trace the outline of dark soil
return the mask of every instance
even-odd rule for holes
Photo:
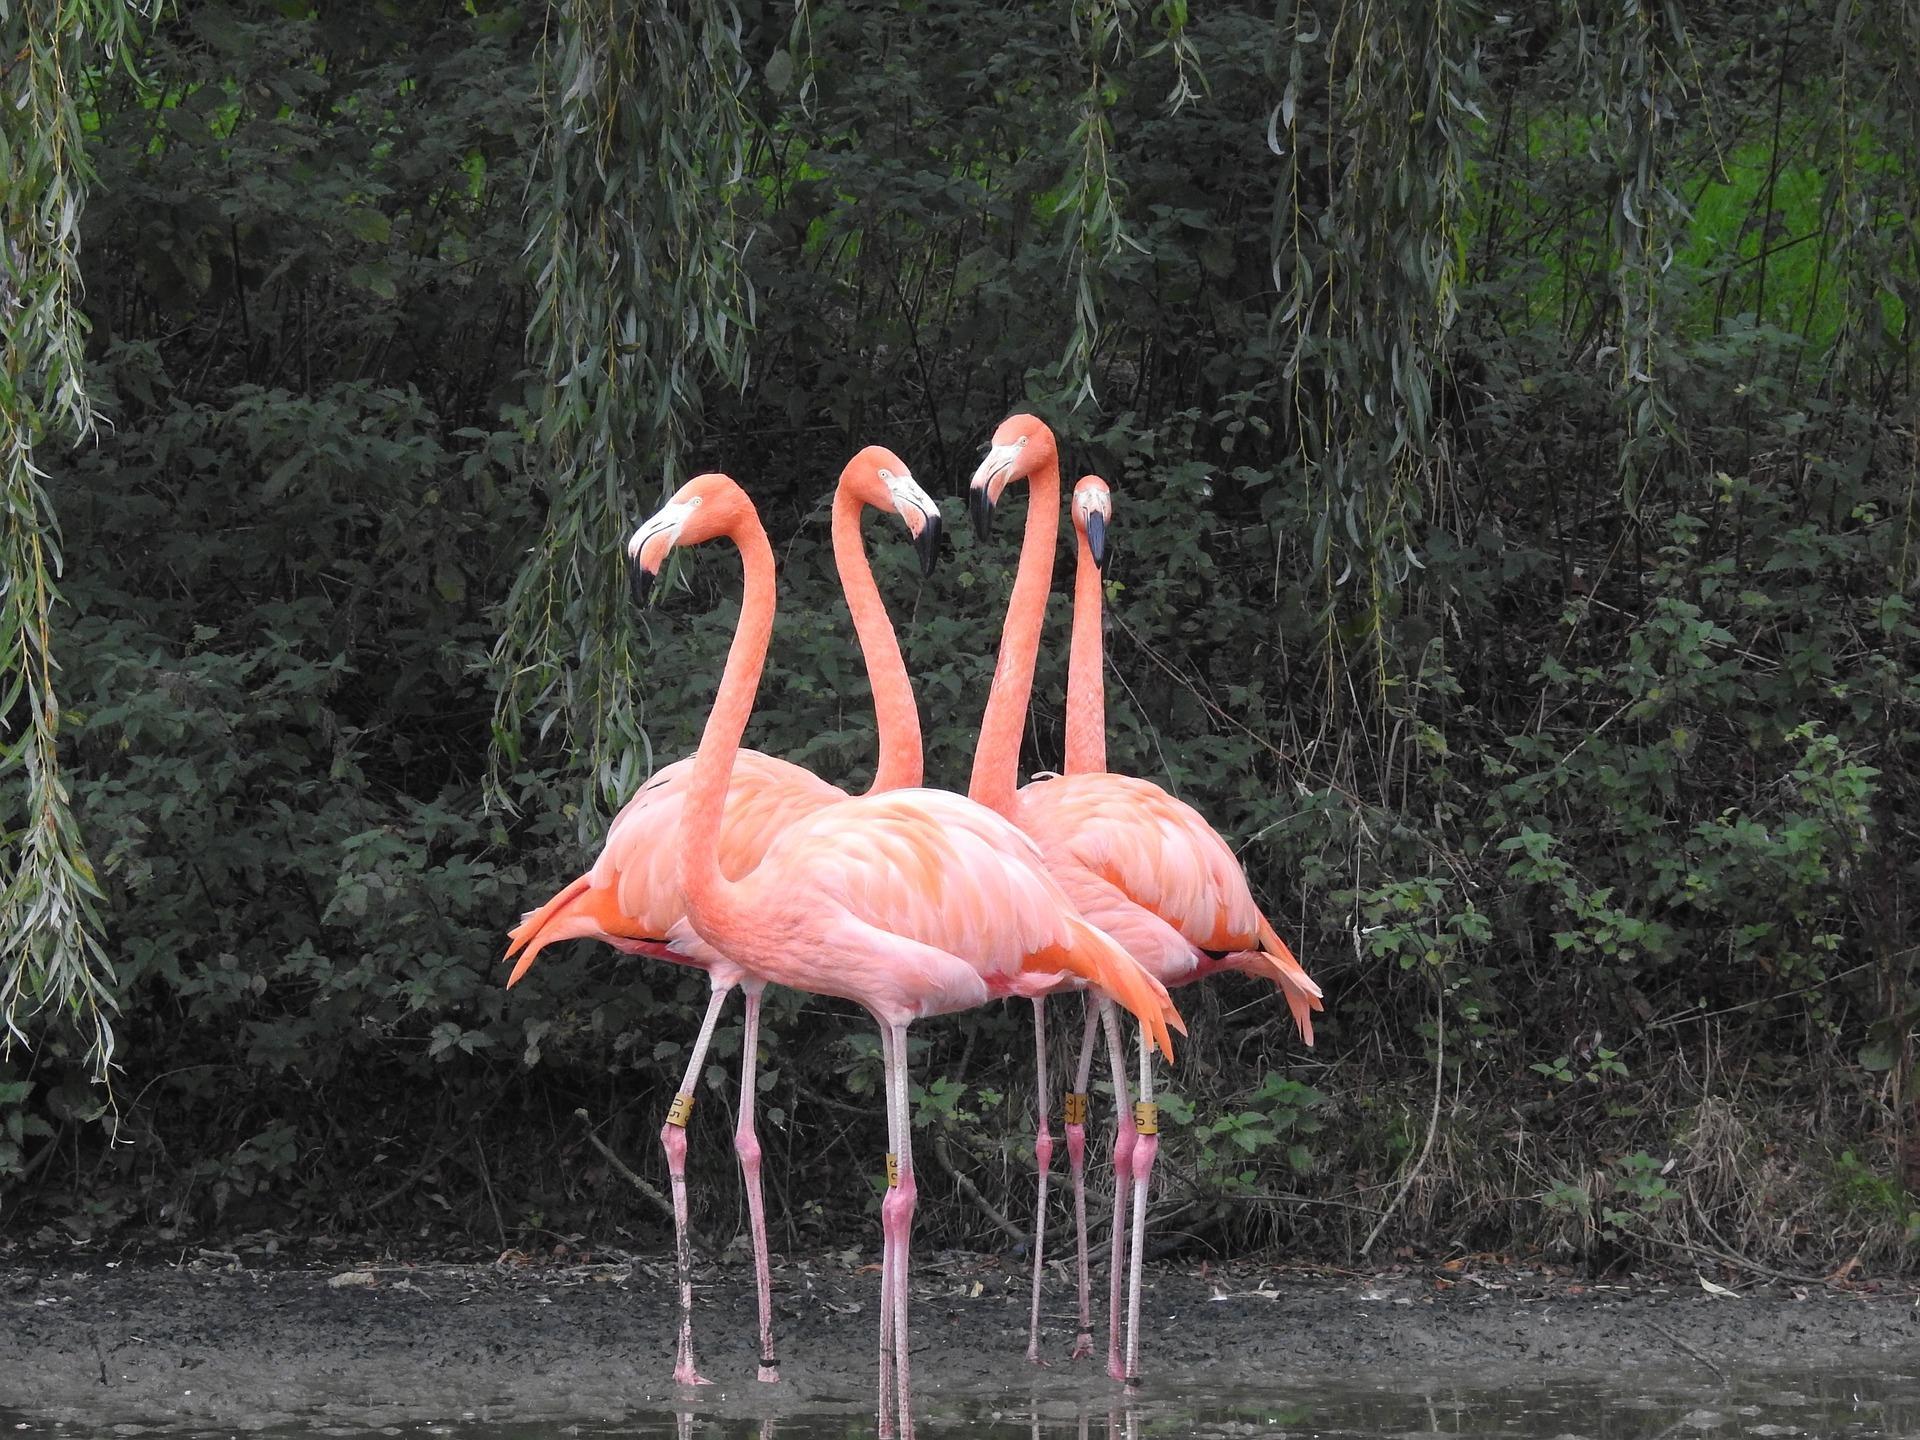
[[[333,1263],[325,1268],[254,1268],[239,1257],[204,1251],[180,1265],[29,1262],[0,1267],[0,1409],[93,1422],[261,1424],[318,1414],[368,1424],[460,1416],[607,1417],[661,1406],[672,1398],[670,1276],[653,1260],[471,1264]],[[1147,1386],[1177,1384],[1221,1391],[1337,1380],[1392,1386],[1443,1376],[1486,1384],[1576,1376],[1691,1375],[1708,1387],[1738,1370],[1840,1368],[1872,1373],[1920,1351],[1920,1311],[1912,1294],[1856,1282],[1850,1286],[1770,1286],[1716,1297],[1691,1274],[1664,1282],[1586,1283],[1561,1272],[1457,1262],[1355,1275],[1254,1268],[1149,1272]],[[755,1414],[788,1407],[866,1403],[874,1372],[876,1274],[842,1256],[784,1263],[776,1273],[783,1383],[756,1383],[750,1274],[710,1268],[696,1302],[696,1345],[709,1386],[686,1398],[705,1412]],[[1064,1280],[1051,1292],[1048,1371],[1025,1365],[1025,1277],[993,1257],[948,1253],[916,1266],[914,1380],[927,1399],[1038,1390],[1068,1398],[1111,1390],[1099,1363],[1068,1364],[1070,1291]]]

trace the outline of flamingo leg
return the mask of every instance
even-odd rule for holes
[[[1053,1145],[1049,1124],[1050,1090],[1048,1079],[1044,997],[1033,999],[1036,1054],[1036,1103],[1037,1119],[1035,1154],[1038,1176],[1035,1226],[1032,1247],[1032,1287],[1028,1359],[1034,1365],[1044,1364],[1040,1356],[1038,1335],[1044,1254],[1045,1223]]]
[[[1103,996],[1100,1009],[1107,1042],[1116,1116],[1112,1161],[1114,1176],[1114,1202],[1109,1255],[1109,1344],[1108,1373],[1113,1380],[1124,1380],[1127,1374],[1122,1362],[1121,1319],[1123,1311],[1123,1284],[1127,1271],[1126,1239],[1133,1156],[1138,1142],[1134,1114],[1129,1098],[1126,1070],[1126,1044],[1116,1008]]]
[[[674,1377],[676,1384],[700,1385],[709,1383],[697,1371],[691,1338],[692,1274],[685,1164],[687,1143],[685,1126],[693,1107],[695,1089],[720,1012],[734,985],[715,978],[708,1008],[691,1052],[683,1081],[659,1135],[667,1157],[675,1222],[679,1320]]]
[[[1154,1111],[1150,1040],[1142,1026],[1139,1071],[1139,1110],[1141,1114],[1133,1156],[1134,1204],[1129,1287],[1126,1380],[1130,1386],[1138,1383],[1144,1240],[1147,1219],[1149,1180],[1158,1146],[1157,1117]]]
[[[894,1320],[893,1338],[900,1437],[911,1440],[912,1430],[909,1348],[910,1270],[911,1228],[917,1193],[912,1165],[905,1023],[890,1026],[894,1034],[887,1079],[890,1125],[894,1135],[897,1183],[891,1186],[882,1207],[883,1223],[893,1251],[891,1297]]]
[[[762,1150],[755,1127],[758,1033],[764,983],[754,980],[744,981],[745,1017],[738,1114],[734,1143],[742,1172],[748,1206],[755,1264],[761,1358],[757,1378],[763,1382],[778,1382],[779,1376],[773,1339],[770,1264],[761,1172]]]
[[[877,1411],[877,1433],[881,1440],[890,1440],[894,1433],[895,1405],[893,1277],[895,1266],[895,1249],[888,1208],[892,1204],[897,1139],[890,1089],[886,1094],[889,1151],[882,1208],[883,1232],[881,1283],[879,1302],[879,1365]],[[894,1039],[891,1027],[880,1022],[885,1085],[890,1086],[894,1063]]]
[[[1069,1360],[1076,1360],[1091,1354],[1089,1258],[1086,1219],[1085,1162],[1085,1117],[1094,1045],[1100,1010],[1106,1002],[1089,989],[1084,995],[1085,1015],[1082,1043],[1077,1062],[1075,1088],[1068,1102],[1068,1111],[1064,1128],[1074,1197],[1079,1313],[1079,1331]]]

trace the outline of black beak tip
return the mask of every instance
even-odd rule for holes
[[[629,580],[632,597],[637,606],[645,607],[652,590],[656,576],[636,560],[629,567]]]
[[[919,559],[923,578],[931,576],[938,562],[942,529],[940,516],[935,513],[927,516],[923,528],[914,543]]]
[[[1093,563],[1097,569],[1103,568],[1106,548],[1106,523],[1104,517],[1096,513],[1088,516],[1086,522],[1086,532],[1090,555]]]
[[[994,507],[994,503],[985,485],[977,485],[969,491],[969,511],[973,529],[977,539],[984,542],[989,538]]]

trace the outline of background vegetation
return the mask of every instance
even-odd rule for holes
[[[1330,999],[1317,1050],[1302,1051],[1264,988],[1232,980],[1181,996],[1195,1034],[1170,1082],[1156,1234],[1182,1253],[1504,1250],[1807,1270],[1908,1261],[1920,1224],[1911,1036],[1916,1022],[1916,324],[1920,303],[1920,6],[1315,3],[881,5],[472,0],[443,6],[208,0],[110,36],[111,6],[50,61],[3,60],[6,88],[66,86],[94,179],[68,288],[85,312],[35,311],[40,336],[80,344],[100,428],[59,392],[60,354],[9,342],[5,414],[22,463],[8,473],[0,933],[15,1042],[0,1065],[0,1206],[15,1234],[181,1238],[272,1228],[439,1244],[649,1243],[660,1216],[588,1139],[648,1172],[699,981],[575,945],[506,995],[497,958],[511,920],[589,863],[612,805],[657,763],[692,748],[730,628],[736,574],[701,561],[646,615],[621,603],[619,540],[678,476],[721,464],[753,487],[784,558],[782,625],[751,741],[858,786],[872,764],[871,718],[828,566],[824,494],[855,445],[884,440],[951,497],[1002,415],[1032,404],[1118,492],[1109,672],[1112,765],[1163,781],[1216,819]],[[874,1195],[831,1180],[874,1168],[878,1047],[843,1006],[780,996],[761,1073],[779,1247],[849,1243]],[[928,1233],[988,1247],[1028,1192],[1026,1019],[1007,1010],[925,1027],[917,1055]],[[927,720],[930,777],[961,782],[988,679],[1013,547],[959,543],[929,583],[875,531]],[[724,1030],[691,1150],[713,1237],[739,1229],[724,1080],[738,1030]],[[50,631],[18,618],[57,509],[66,565]],[[1063,623],[1036,696],[1030,767],[1058,763]],[[19,297],[47,233],[8,200],[9,295]],[[8,113],[10,195],[59,115]],[[9,58],[35,8],[0,5]],[[113,1097],[91,1080],[111,1033]]]

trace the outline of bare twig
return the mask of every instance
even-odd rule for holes
[[[505,1232],[505,1228],[484,1154],[477,1135],[469,1132],[482,1186],[495,1222],[501,1251],[505,1252],[509,1247]]]
[[[450,1156],[459,1143],[457,1138],[434,1150],[431,1150],[423,1161],[403,1180],[360,1208],[357,1215],[364,1217],[379,1211],[407,1192],[438,1163]]]
[[[1827,1286],[1827,1277],[1798,1274],[1778,1270],[1755,1261],[1714,1248],[1676,1239],[1654,1237],[1616,1224],[1617,1229],[1646,1245],[1654,1247],[1667,1247],[1684,1251],[1763,1277],[1795,1285]]]
[[[945,1136],[935,1135],[933,1149],[936,1160],[962,1194],[972,1201],[982,1214],[1017,1244],[1026,1245],[1031,1237],[996,1208],[969,1178],[958,1169],[951,1157],[949,1144]]]
[[[653,1185],[623,1162],[620,1158],[593,1130],[590,1116],[584,1108],[576,1108],[574,1114],[586,1128],[586,1138],[616,1172],[656,1206],[670,1223],[676,1220],[673,1207],[666,1197]],[[689,1245],[709,1261],[714,1257],[711,1247],[689,1222],[687,1232]]]
[[[1420,1153],[1392,1200],[1380,1215],[1359,1252],[1362,1259],[1366,1258],[1385,1226],[1401,1205],[1423,1169],[1430,1154],[1437,1129],[1444,1084],[1444,991],[1436,986],[1436,1051],[1433,1100],[1428,1131]]]
[[[1711,1370],[1722,1383],[1726,1383],[1727,1377],[1719,1365],[1709,1356],[1681,1336],[1657,1321],[1648,1319],[1649,1325],[1667,1338],[1676,1346],[1690,1355]]]

